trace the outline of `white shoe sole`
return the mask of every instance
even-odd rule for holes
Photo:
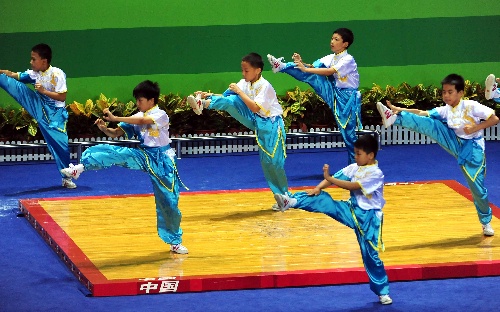
[[[483,235],[486,236],[494,236],[494,231],[492,230],[483,230]]]
[[[61,173],[68,178],[72,178],[71,174],[67,172],[66,171],[65,169],[61,169],[60,172]]]
[[[199,108],[198,101],[197,102],[196,98],[191,95],[187,97],[187,101],[188,103],[196,114],[199,115],[201,115],[202,111],[203,110]]]
[[[77,188],[76,184],[74,182],[70,181],[69,183],[67,182],[63,182],[62,185],[64,188],[73,189]]]
[[[493,89],[495,82],[495,77],[493,74],[489,74],[491,75],[488,75],[485,81],[485,97],[487,100],[491,100],[493,97]]]
[[[175,249],[171,247],[170,250],[172,252],[179,254],[188,254],[188,250],[186,249],[177,249],[173,250]]]
[[[383,305],[387,305],[392,304],[392,299],[390,298],[386,299],[383,299],[385,300],[380,299],[380,303]]]
[[[384,127],[387,128],[391,126],[392,124],[389,123],[387,117],[386,119],[385,112],[386,108],[381,102],[377,102],[376,106],[379,113],[381,115]]]
[[[280,62],[278,58],[276,58],[273,56],[269,54],[268,53],[267,57],[272,69],[273,73],[277,73],[281,71],[282,68],[279,67],[283,67],[280,65],[276,66],[275,67],[276,63]]]
[[[73,178],[71,179],[77,180],[79,177],[81,173],[82,172],[78,172],[74,175],[73,176],[73,171],[77,169],[72,169],[64,168],[66,169],[61,169],[60,172],[68,178]],[[69,170],[70,172],[67,171]]]
[[[275,199],[277,203],[279,210],[279,211],[283,212],[289,209],[290,207],[289,205],[287,208],[287,204],[289,204],[289,202],[285,202],[285,197],[279,194],[274,194]]]

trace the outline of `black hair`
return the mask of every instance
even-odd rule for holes
[[[140,83],[134,88],[133,93],[134,98],[139,99],[137,98],[143,97],[147,99],[147,100],[154,99],[154,103],[157,104],[158,102],[159,96],[160,94],[160,90],[159,86],[157,82],[153,82],[149,80],[146,80]]]
[[[366,153],[368,154],[370,153],[374,153],[374,158],[376,158],[379,147],[377,139],[373,136],[369,134],[364,134],[366,135],[359,136],[357,140],[355,141],[354,146],[354,147],[362,150]]]
[[[42,59],[46,59],[48,64],[52,63],[51,62],[52,56],[52,51],[49,45],[42,43],[41,43],[32,47],[31,51],[37,53],[41,58]]]
[[[341,36],[343,41],[346,42],[348,42],[348,47],[350,47],[354,41],[354,35],[352,31],[350,29],[346,28],[338,28],[332,33],[335,34],[335,33]]]
[[[463,77],[457,74],[451,74],[447,76],[441,81],[441,85],[443,86],[445,84],[454,85],[457,92],[464,91],[465,86],[465,82]]]
[[[242,58],[242,61],[249,63],[253,68],[259,68],[263,71],[264,63],[261,56],[262,55],[252,52]]]

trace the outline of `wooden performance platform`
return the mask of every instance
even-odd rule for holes
[[[182,213],[183,243],[189,250],[188,256],[170,253],[168,246],[157,235],[155,206],[152,194],[63,198],[44,198],[20,200],[19,207],[26,218],[94,296],[105,296],[221,290],[363,283],[368,281],[361,259],[359,248],[353,231],[324,215],[292,209],[283,213],[270,210],[275,199],[268,189],[181,193],[180,206]],[[386,250],[380,253],[391,281],[500,275],[500,239],[483,236],[468,189],[454,181],[433,181],[410,184],[394,184],[385,186],[385,197],[383,237]],[[348,191],[330,187],[329,191],[335,199],[348,199]],[[493,228],[500,232],[499,210],[492,205],[495,215],[492,221]]]

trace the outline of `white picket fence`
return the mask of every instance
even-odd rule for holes
[[[376,126],[375,129],[379,131],[382,145],[388,145],[411,144],[431,144],[435,142],[428,137],[410,130],[395,126],[386,129],[382,126]],[[497,124],[496,126],[488,128],[484,130],[484,136],[485,140],[490,141],[500,141],[500,124]]]
[[[258,151],[253,132],[247,132],[197,135],[185,135],[173,138],[172,147],[176,149],[178,157],[203,154],[218,154],[252,152]],[[292,132],[287,135],[287,150],[344,148],[345,146],[336,128],[324,128],[322,129],[310,129],[310,132],[303,133],[298,131]],[[48,161],[53,159],[43,140],[31,142],[9,141],[0,143],[0,162]],[[365,131],[379,134],[380,145],[427,144],[434,144],[433,140],[428,137],[400,127],[394,126],[387,129],[382,126],[366,126]],[[83,149],[89,146],[101,143],[117,144],[128,146],[136,146],[138,141],[132,140],[115,139],[103,137],[70,140],[71,159],[78,159]],[[500,141],[500,124],[484,130],[484,136],[487,141]]]

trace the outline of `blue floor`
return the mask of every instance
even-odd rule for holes
[[[1,163],[0,168],[0,256],[0,311],[228,311],[449,311],[495,311],[498,306],[500,277],[492,277],[404,282],[391,283],[391,293],[394,303],[389,306],[381,306],[367,284],[277,289],[268,289],[103,298],[86,297],[86,290],[25,219],[17,215],[17,201],[22,198],[32,198],[118,194],[140,194],[153,192],[147,174],[119,168],[112,168],[108,170],[85,172],[77,182],[78,188],[74,190],[62,189],[59,185],[60,179],[53,163]],[[221,156],[186,157],[179,160],[178,166],[182,179],[191,191],[229,189],[267,188],[256,153]],[[455,160],[436,145],[405,145],[401,146],[384,146],[378,155],[379,164],[385,174],[386,182],[403,182],[429,180],[456,180],[461,183],[465,182]],[[332,168],[339,169],[347,163],[346,150],[308,151],[289,152],[286,166],[290,186],[315,186],[322,177],[322,165],[327,162]],[[488,172],[486,180],[490,201],[500,208],[500,142],[489,141],[487,145]]]

